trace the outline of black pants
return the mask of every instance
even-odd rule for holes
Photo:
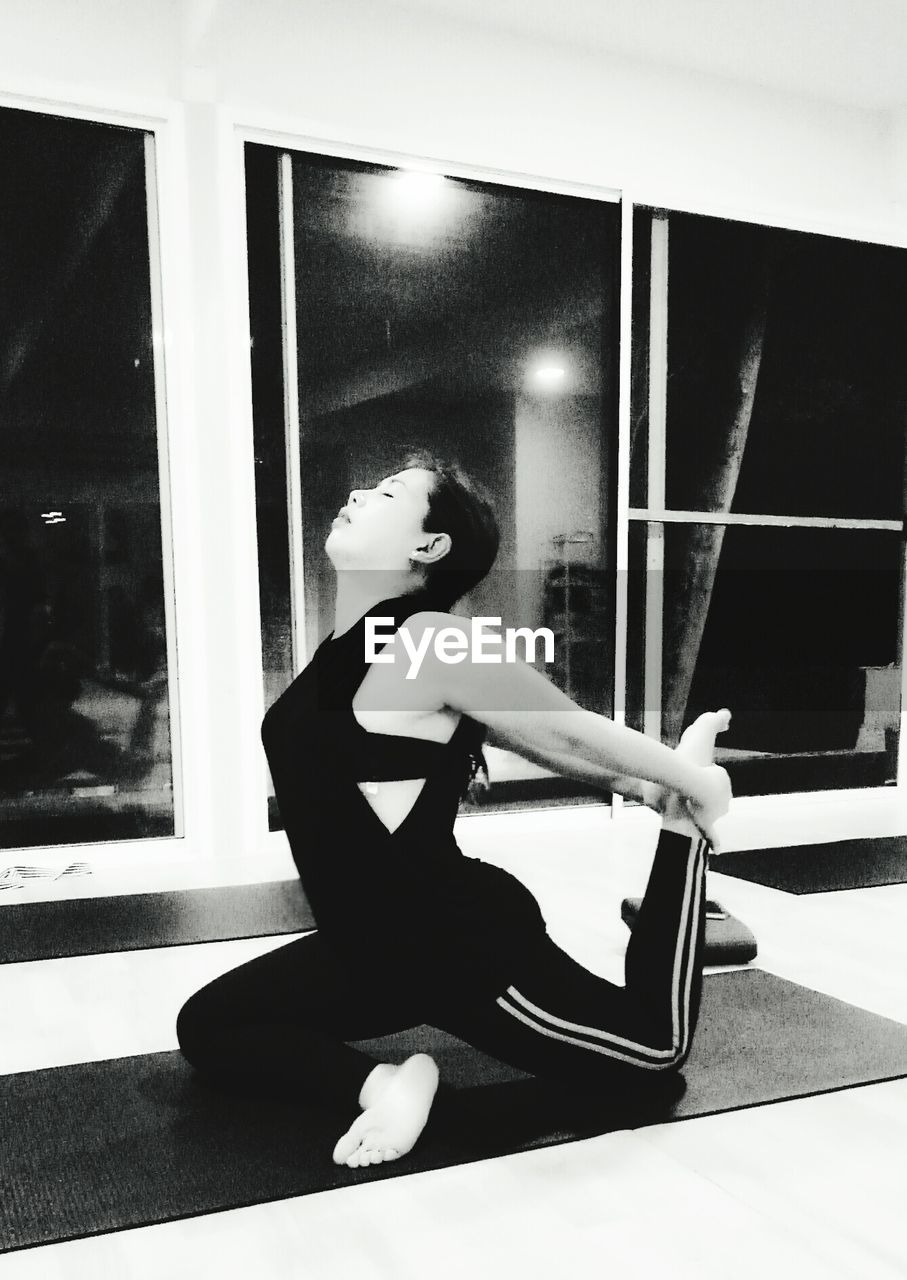
[[[221,1082],[352,1108],[376,1061],[347,1042],[381,1037],[423,1024],[439,1027],[494,1057],[534,1075],[590,1087],[620,1075],[676,1071],[688,1056],[700,1006],[707,842],[662,831],[641,909],[627,948],[623,988],[588,972],[542,931],[527,950],[507,989],[495,997],[459,995],[455,1003],[412,996],[402,984],[384,985],[363,965],[359,971],[339,959],[316,931],[228,972],[192,996],[178,1015],[177,1031],[182,1054],[200,1071]]]

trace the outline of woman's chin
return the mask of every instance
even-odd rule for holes
[[[331,545],[335,545],[342,540],[342,535],[350,526],[345,522],[335,520],[330,529],[325,539],[324,545],[326,549]]]
[[[336,531],[332,531],[325,540],[324,550],[334,570],[338,571],[362,569],[361,554],[357,556],[356,552],[342,546],[343,538],[334,536]]]

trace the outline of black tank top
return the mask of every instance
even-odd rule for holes
[[[429,606],[421,592],[380,601],[340,637],[323,640],[307,666],[269,708],[262,723],[261,735],[290,849],[320,932],[339,953],[357,963],[451,999],[465,987],[498,993],[506,988],[516,950],[544,926],[536,901],[519,881],[500,869],[464,855],[454,840],[453,826],[464,789],[485,734],[485,726],[462,714],[448,743],[365,731],[353,715],[352,701],[370,666],[365,657],[365,617],[393,617],[395,629],[414,613]],[[392,833],[378,817],[357,785],[358,781],[426,778],[412,809]]]

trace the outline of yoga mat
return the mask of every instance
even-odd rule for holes
[[[705,976],[699,1029],[682,1077],[646,1077],[640,1089],[602,1089],[599,1097],[578,1089],[558,1089],[496,1063],[452,1037],[423,1029],[361,1044],[382,1057],[398,1060],[418,1047],[437,1056],[444,1081],[425,1131],[412,1153],[396,1161],[355,1171],[332,1163],[335,1140],[359,1112],[353,1100],[348,1115],[275,1099],[265,1086],[257,1096],[238,1095],[203,1085],[175,1051],[10,1075],[0,1079],[3,1148],[0,1160],[0,1249],[7,1250],[181,1218],[464,1163],[644,1125],[685,1119],[907,1075],[907,1027],[758,970],[743,970]]]
[[[800,895],[903,883],[907,883],[907,836],[857,839],[828,843],[730,853],[713,861],[712,868],[715,872]]]
[[[316,927],[298,879],[267,883],[29,903],[2,903],[4,933],[0,946],[0,964],[302,932]]]

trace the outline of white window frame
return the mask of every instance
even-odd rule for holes
[[[614,719],[625,723],[628,543],[630,522],[651,509],[631,509],[629,499],[630,381],[630,335],[632,294],[633,210],[639,206],[658,207],[669,213],[689,212],[805,232],[907,247],[889,229],[843,220],[818,220],[813,217],[774,216],[771,211],[673,201],[665,191],[637,189],[603,189],[399,152],[389,148],[321,137],[264,113],[257,121],[246,112],[243,120],[235,120],[239,166],[245,141],[333,157],[443,173],[449,176],[621,202],[621,260],[619,314],[619,359],[616,548],[617,594],[615,616]],[[842,789],[738,798],[723,827],[726,848],[745,848],[897,833],[907,828],[907,715],[901,718],[898,784],[894,787]],[[580,826],[596,819],[587,811],[592,807],[618,822],[636,823],[650,819],[642,806],[624,804],[616,795],[611,806],[585,806],[563,807],[526,812],[460,815],[458,826],[480,819],[495,823],[496,838],[550,824],[553,833],[565,823]],[[283,832],[269,833],[269,845],[284,844]],[[869,527],[900,527],[900,522],[868,522]],[[907,674],[902,663],[902,693],[907,696]]]
[[[281,304],[284,342],[284,394],[291,609],[291,647],[294,676],[307,662],[300,454],[300,431],[295,299],[296,277],[292,229],[293,176],[291,152],[307,152],[341,160],[345,159],[435,173],[499,185],[512,190],[531,189],[590,199],[612,205],[621,203],[619,192],[487,169],[361,147],[336,146],[314,138],[284,140],[268,132],[238,130],[243,144],[256,143],[274,147],[279,166],[278,203],[280,212]],[[460,815],[464,818],[500,816],[480,811]]]
[[[182,382],[186,375],[177,341],[185,301],[181,289],[185,259],[178,220],[174,216],[180,179],[181,108],[170,102],[133,100],[114,106],[51,99],[6,91],[0,94],[0,110],[12,109],[30,114],[126,127],[144,135],[144,148],[157,452],[173,776],[174,836],[83,845],[47,845],[2,850],[3,864],[30,864],[53,871],[61,870],[76,857],[85,861],[88,848],[92,869],[123,868],[140,860],[159,859],[164,849],[185,846],[188,831],[198,832],[204,820],[198,789],[191,785],[195,717],[187,681],[179,676],[189,665],[190,642],[183,642],[183,632],[191,629],[178,613],[178,601],[192,591],[187,581],[191,567],[175,548],[193,536],[187,526],[192,509],[185,482],[191,470],[181,443],[187,434],[178,428],[187,420]],[[30,898],[41,896],[38,883]]]
[[[678,213],[727,217],[751,225],[766,225],[847,239],[866,240],[866,232],[827,225],[793,225],[787,221],[766,221],[739,210],[668,206],[662,201],[641,200],[638,194],[624,205],[625,238],[621,244],[631,282],[633,266],[633,212],[640,208],[653,213],[653,235],[650,264],[650,382],[655,381],[654,397],[650,392],[646,507],[629,506],[630,385],[629,350],[626,370],[622,367],[621,461],[618,518],[627,535],[619,540],[618,574],[625,580],[629,571],[628,536],[630,523],[638,522],[646,525],[646,633],[644,663],[645,733],[660,737],[661,720],[663,579],[664,527],[667,523],[760,527],[790,527],[904,532],[904,521],[834,517],[813,517],[668,509],[665,491],[666,443],[667,278],[668,258],[667,224],[661,237],[655,235],[656,226]],[[898,659],[902,670],[897,786],[776,794],[738,798],[721,832],[727,848],[744,848],[845,838],[850,835],[897,834],[907,829],[907,672],[903,650],[907,604],[907,560],[902,553]],[[626,637],[626,587],[619,600],[618,639]],[[867,242],[906,247],[888,236]],[[632,286],[623,288],[622,301],[631,309]],[[620,338],[630,347],[630,316]]]

